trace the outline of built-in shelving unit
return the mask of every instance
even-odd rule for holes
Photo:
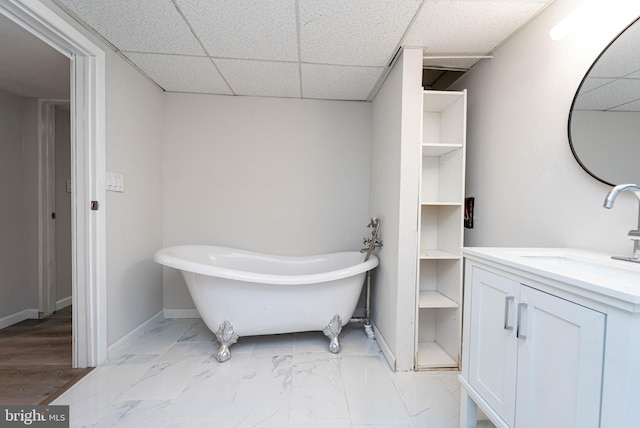
[[[417,299],[416,348],[416,369],[458,368],[460,360],[462,305],[462,262],[461,249],[463,242],[465,140],[466,136],[466,91],[423,91],[421,179],[420,185],[419,232]]]

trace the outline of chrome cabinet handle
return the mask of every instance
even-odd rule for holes
[[[521,333],[522,321],[522,315],[523,311],[529,306],[525,303],[518,303],[517,310],[517,323],[516,336],[518,339],[525,340],[527,339],[527,336]]]
[[[514,301],[516,297],[512,296],[507,296],[505,297],[504,308],[504,329],[509,331],[513,330],[513,326],[509,326],[509,312],[510,302]]]

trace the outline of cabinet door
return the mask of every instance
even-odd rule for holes
[[[518,373],[518,386],[516,406],[516,428],[586,428],[599,426],[604,344],[605,314],[523,285],[520,297],[522,304],[518,308],[519,326]]]
[[[518,344],[515,338],[515,313],[520,285],[518,282],[484,270],[474,267],[472,271],[471,292],[471,304],[469,344],[469,382],[486,401],[508,425],[513,426],[515,414],[517,351]]]

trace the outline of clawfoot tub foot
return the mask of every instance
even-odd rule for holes
[[[341,347],[338,340],[338,336],[341,331],[342,327],[342,322],[339,315],[337,313],[331,320],[329,324],[322,332],[330,339],[329,349],[332,353],[336,353],[340,352]]]
[[[231,355],[229,347],[237,341],[239,337],[235,332],[231,323],[226,319],[219,327],[219,328],[215,334],[217,339],[221,346],[216,352],[215,357],[218,362],[224,362],[230,359]]]

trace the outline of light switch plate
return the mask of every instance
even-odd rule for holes
[[[111,171],[107,171],[106,178],[106,190],[116,192],[125,192],[124,185],[124,174],[116,173]]]

